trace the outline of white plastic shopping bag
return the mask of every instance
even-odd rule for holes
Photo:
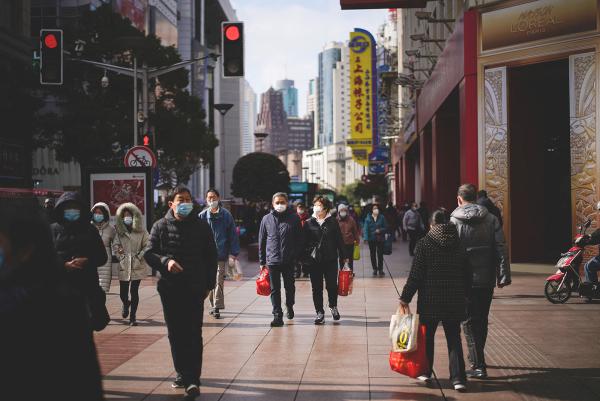
[[[419,314],[401,314],[399,308],[396,313],[391,318],[389,330],[389,335],[392,345],[392,350],[395,352],[409,352],[417,350],[417,339],[419,324]]]

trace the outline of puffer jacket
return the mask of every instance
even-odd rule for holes
[[[117,234],[113,246],[113,251],[119,260],[119,281],[127,281],[140,280],[144,278],[148,275],[149,270],[144,257],[145,250],[149,241],[149,235],[143,226],[143,217],[138,207],[132,203],[124,203],[117,208],[116,219],[116,230]],[[127,228],[123,220],[125,211],[130,211],[133,215],[133,221],[131,233]]]
[[[344,244],[349,245],[355,244],[360,242],[360,237],[358,227],[355,220],[351,216],[347,216],[343,218],[339,216],[338,212],[338,222],[343,239]]]
[[[472,273],[472,286],[482,288],[492,288],[498,285],[507,285],[511,283],[510,265],[506,250],[503,230],[497,218],[490,213],[485,207],[472,203],[468,203],[455,209],[451,216],[451,221],[457,228],[462,247],[466,250],[468,263]]]
[[[410,303],[414,295],[418,290],[417,312],[423,321],[434,320],[432,321],[445,320],[461,321],[465,319],[466,305],[466,298],[470,285],[471,274],[466,263],[466,255],[460,244],[456,227],[452,224],[434,225],[425,237],[418,241],[415,251],[415,256],[409,276],[401,295],[401,300],[406,303]]]
[[[374,219],[372,214],[368,214],[364,220],[363,231],[363,236],[364,240],[369,241],[378,241],[383,242],[385,238],[385,234],[387,231],[387,226],[384,215],[379,214],[376,220]],[[379,233],[375,232],[379,229]]]
[[[306,251],[308,255],[314,247],[319,246],[317,253],[317,263],[324,262],[331,262],[348,258],[352,255],[345,255],[344,242],[337,219],[333,216],[329,215],[320,226],[315,216],[311,217],[306,223],[303,228],[305,237],[304,242],[307,246]]]
[[[259,233],[259,257],[260,265],[270,265],[268,266],[290,264],[298,258],[303,247],[303,240],[301,224],[300,220],[296,213],[289,209],[282,213],[278,213],[274,210],[270,213],[264,216],[261,222]]]
[[[107,262],[97,268],[98,272],[100,286],[101,286],[105,293],[108,293],[110,289],[112,277],[112,247],[116,234],[116,230],[110,223],[110,219],[111,215],[109,206],[106,203],[98,202],[92,208],[91,210],[93,214],[94,209],[99,208],[104,211],[105,221],[99,224],[92,221],[92,225],[97,229],[101,237],[107,253]]]
[[[206,222],[197,217],[200,210],[194,210],[185,220],[177,220],[174,215],[173,210],[169,209],[166,215],[155,223],[152,228],[148,245],[144,256],[147,263],[162,274],[158,284],[159,292],[162,288],[179,289],[197,291],[206,291],[214,289],[216,284],[217,260],[217,251],[212,231]],[[170,260],[174,260],[182,266],[183,271],[175,274],[168,272],[168,264]]]
[[[218,252],[218,261],[226,261],[229,255],[238,256],[240,251],[239,240],[234,219],[230,212],[222,207],[219,207],[218,213],[211,213],[210,209],[207,209],[200,213],[199,217],[208,223],[212,230],[215,239]]]

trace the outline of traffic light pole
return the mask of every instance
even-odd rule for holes
[[[138,110],[138,102],[137,79],[137,58],[133,57],[133,74],[134,80],[133,89],[134,110],[133,119],[133,128],[134,126],[133,133],[133,146],[137,146],[138,132],[138,128],[137,124],[138,124],[137,118]]]

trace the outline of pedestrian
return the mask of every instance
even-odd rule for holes
[[[56,222],[51,225],[51,232],[57,254],[61,265],[67,272],[66,278],[71,288],[78,292],[88,304],[105,304],[105,293],[100,287],[98,272],[98,267],[106,264],[108,260],[108,255],[101,237],[97,229],[90,224],[91,217],[89,211],[89,205],[87,208],[77,192],[65,192],[56,202],[54,218]],[[101,294],[103,299],[98,298]]]
[[[467,260],[472,272],[472,287],[470,291],[467,306],[467,318],[463,325],[468,347],[468,352],[471,369],[467,373],[468,377],[483,379],[487,377],[487,372],[484,352],[488,331],[488,317],[495,286],[502,288],[511,284],[511,277],[510,266],[505,245],[504,234],[499,222],[485,207],[476,204],[476,187],[470,183],[459,186],[458,193],[458,208],[452,213],[451,222],[456,225],[462,246],[467,252]]]
[[[240,251],[239,238],[234,219],[230,212],[220,205],[220,193],[215,189],[209,189],[206,193],[206,200],[208,208],[199,214],[202,220],[208,223],[212,230],[216,245],[218,254],[218,262],[215,289],[210,292],[209,297],[209,301],[211,309],[209,313],[216,319],[220,319],[220,310],[225,309],[224,294],[224,283],[228,259],[236,260]]]
[[[300,220],[302,228],[305,224],[310,217],[305,204],[302,202],[298,202],[296,205],[296,212]],[[295,267],[295,278],[299,278],[301,275],[305,278],[309,277],[308,267],[301,259],[303,258],[298,258]]]
[[[294,311],[295,297],[294,265],[297,260],[302,249],[302,229],[300,220],[295,211],[288,208],[288,198],[286,193],[278,192],[273,195],[272,200],[273,210],[262,218],[259,233],[259,257],[261,268],[268,268],[270,277],[272,312],[274,317],[270,327],[283,327],[283,311],[281,305],[281,279],[283,279],[286,296],[287,318],[291,321],[295,315]]]
[[[323,280],[325,280],[327,291],[329,308],[335,322],[341,318],[337,307],[338,289],[338,260],[342,259],[343,263],[348,263],[348,257],[344,248],[344,242],[338,221],[331,213],[332,204],[328,198],[318,195],[313,199],[313,215],[306,223],[304,227],[304,242],[307,254],[315,256],[309,256],[310,262],[310,277],[312,289],[313,302],[316,313],[315,324],[319,325],[325,322],[323,299]],[[342,209],[346,212],[346,208]]]
[[[467,291],[470,287],[471,274],[466,262],[466,255],[460,244],[456,227],[449,222],[449,217],[444,210],[437,210],[431,216],[431,230],[417,244],[411,270],[400,299],[400,305],[403,313],[410,313],[409,305],[415,293],[418,292],[417,311],[421,323],[426,325],[426,349],[429,362],[429,371],[419,378],[427,382],[431,380],[434,358],[434,341],[439,322],[443,325],[448,349],[450,378],[455,390],[462,392],[466,392],[466,377],[460,329],[460,324],[465,318]]]
[[[348,206],[344,204],[340,204],[338,207],[338,222],[343,240],[345,257],[348,259],[348,264],[354,275],[353,264],[354,260],[353,259],[354,247],[360,243],[360,236],[358,226],[353,218],[349,215]],[[340,269],[342,269],[344,265],[344,259],[340,257],[339,264]]]
[[[51,224],[55,222],[54,217],[54,213],[55,203],[54,199],[50,198],[46,198],[44,202],[43,209],[44,207],[44,215],[48,223]]]
[[[600,271],[600,255],[596,255],[596,256],[587,261],[584,266],[585,276],[586,282],[588,282],[597,285],[598,283],[598,271]],[[586,235],[583,239],[582,244],[583,246],[600,244],[600,229],[596,229],[590,236]],[[597,214],[600,220],[600,202],[598,202],[596,206]]]
[[[408,240],[408,234],[405,228],[403,223],[405,214],[410,208],[409,204],[405,203],[400,209],[398,216],[398,224],[400,231],[401,229],[401,234],[403,242],[407,242]]]
[[[388,232],[392,235],[392,239],[395,243],[396,239],[396,234],[398,219],[398,213],[392,202],[390,201],[387,206],[384,213],[388,227]]]
[[[477,201],[476,203],[487,208],[489,212],[497,218],[501,226],[503,226],[503,221],[500,209],[495,205],[493,201],[489,198],[487,193],[484,189],[477,192]]]
[[[417,209],[417,203],[413,202],[409,210],[407,210],[404,216],[403,221],[404,230],[407,232],[409,239],[409,254],[411,257],[414,256],[414,251],[417,241],[425,230],[425,226],[421,216]]]
[[[372,205],[371,213],[366,216],[363,226],[363,239],[369,244],[370,257],[373,270],[373,276],[379,275],[380,276],[384,276],[383,267],[383,250],[385,239],[385,234],[387,230],[385,219],[380,213],[379,205],[376,203]]]
[[[421,221],[424,227],[424,229],[421,233],[421,237],[422,236],[427,232],[429,228],[430,216],[430,212],[425,201],[421,201],[419,204],[419,208],[417,210],[421,218]]]
[[[139,289],[141,280],[147,276],[149,272],[148,266],[144,258],[145,250],[147,248],[149,240],[149,235],[147,231],[144,227],[142,214],[139,208],[133,203],[124,203],[117,208],[116,219],[116,231],[117,233],[114,246],[114,252],[119,261],[120,298],[122,303],[122,316],[125,320],[129,315],[129,322],[130,326],[137,326],[137,310],[139,303]],[[131,300],[129,300],[129,294],[131,294]]]
[[[116,237],[116,230],[110,223],[110,211],[109,207],[106,203],[98,202],[92,207],[92,224],[98,231],[103,242],[107,255],[107,261],[102,265],[98,267],[98,273],[100,286],[107,295],[109,293],[112,279],[112,249],[115,237]]]
[[[180,186],[174,189],[169,198],[169,210],[166,215],[155,223],[151,229],[149,245],[145,254],[146,262],[162,274],[157,286],[163,308],[176,376],[172,388],[185,388],[186,394],[191,398],[197,397],[199,393],[203,348],[202,329],[205,300],[216,285],[217,253],[215,241],[211,230],[207,223],[198,217],[199,210],[195,210],[190,190]]]
[[[67,282],[67,274],[56,253],[45,212],[31,202],[20,198],[18,203],[2,201],[0,205],[0,319],[2,326],[0,333],[0,387],[3,400],[32,401],[42,398],[69,401],[103,401],[103,394],[100,370],[87,308],[80,292],[73,289]],[[84,224],[93,230],[87,219]]]

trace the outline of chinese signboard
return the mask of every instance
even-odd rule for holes
[[[376,129],[375,96],[375,82],[377,78],[374,68],[375,41],[369,32],[357,28],[350,36],[350,106],[351,134],[347,144],[351,147],[354,160],[360,165],[369,166],[369,155],[373,152],[374,136]]]

